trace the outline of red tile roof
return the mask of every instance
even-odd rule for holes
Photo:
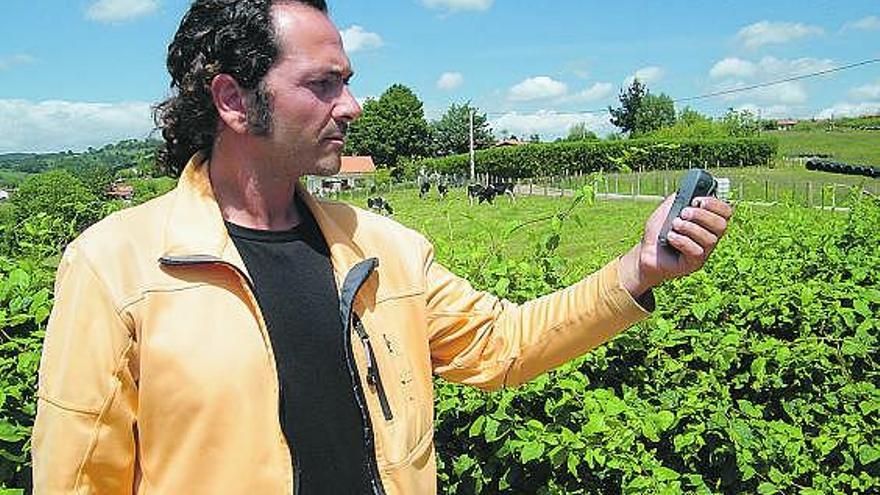
[[[343,156],[340,169],[339,174],[358,174],[375,172],[376,168],[371,157],[369,156]]]

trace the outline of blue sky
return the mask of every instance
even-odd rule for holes
[[[664,1],[599,2],[580,0],[329,0],[331,15],[342,34],[357,74],[351,85],[358,99],[378,96],[393,83],[407,84],[424,101],[427,118],[436,120],[451,103],[470,101],[487,114],[495,130],[524,135],[539,133],[545,140],[564,134],[573,123],[584,122],[601,134],[613,130],[603,112],[585,113],[615,104],[618,90],[635,74],[654,91],[681,98],[829,69],[880,57],[880,3],[875,0],[817,1]],[[128,138],[144,138],[151,132],[150,106],[167,95],[169,81],[164,64],[165,50],[189,1],[185,0],[6,0],[7,13],[0,21],[0,152],[81,150]],[[880,62],[822,76],[736,94],[690,102],[691,106],[710,115],[721,115],[727,107],[748,108],[764,117],[806,118],[880,113]]]

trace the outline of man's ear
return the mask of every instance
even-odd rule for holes
[[[244,91],[233,77],[227,74],[218,74],[211,80],[211,90],[213,102],[223,123],[236,133],[243,134],[248,131],[246,100]]]

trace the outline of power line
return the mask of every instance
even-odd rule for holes
[[[787,77],[775,80],[727,90],[718,91],[692,96],[673,99],[674,103],[699,100],[754,90],[755,89],[783,84],[789,82],[821,76],[832,73],[880,62],[880,58],[874,58],[833,68],[821,70],[801,75]],[[591,114],[608,113],[608,108],[596,109],[579,111],[561,112],[565,114]],[[502,116],[512,112],[486,112],[486,116]]]

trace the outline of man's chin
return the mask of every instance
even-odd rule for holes
[[[329,176],[336,175],[341,170],[341,156],[335,153],[334,155],[321,158],[315,165],[315,175],[322,176]]]

